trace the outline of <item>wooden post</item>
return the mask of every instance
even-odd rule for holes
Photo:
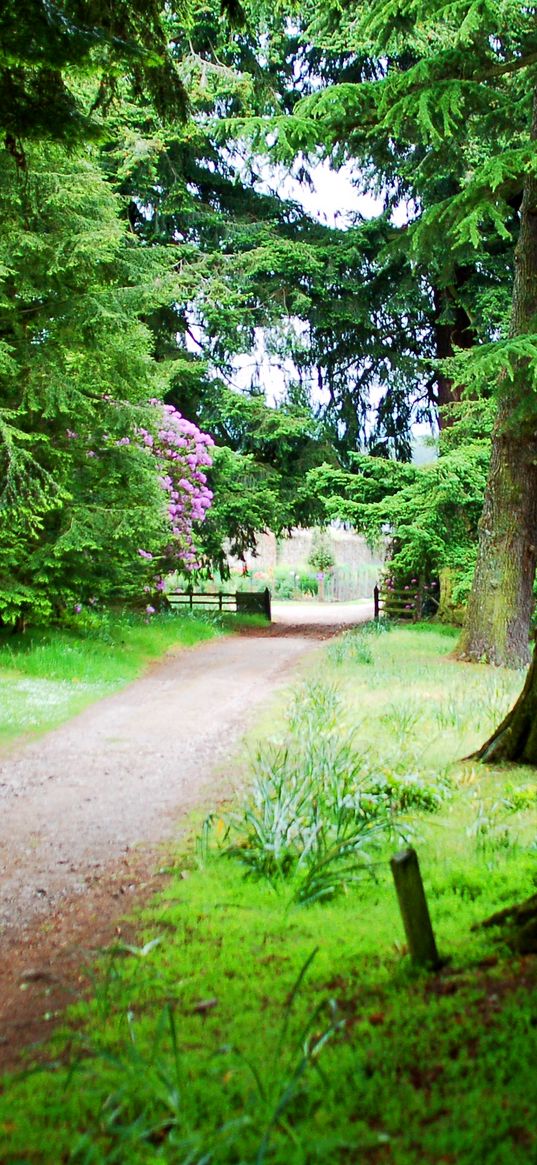
[[[424,578],[422,574],[419,575],[418,586],[417,613],[418,621],[422,619],[423,615],[424,595]]]
[[[222,593],[223,592],[219,591],[219,611],[222,612],[222,608],[223,600]]]
[[[379,620],[380,612],[379,593],[379,589],[378,585],[375,585],[373,593],[374,603],[374,618]]]
[[[264,606],[265,614],[269,622],[271,622],[271,590],[267,587],[264,592]]]
[[[421,876],[417,854],[412,847],[394,855],[390,863],[410,954],[413,962],[419,965],[437,968],[440,963]]]

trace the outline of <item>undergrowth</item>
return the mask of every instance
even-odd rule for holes
[[[218,828],[220,847],[227,856],[238,858],[250,876],[266,878],[275,889],[288,883],[292,900],[306,904],[332,897],[366,875],[373,876],[388,838],[393,844],[406,840],[411,832],[403,817],[412,807],[435,812],[449,792],[447,780],[425,782],[415,773],[397,772],[382,764],[370,749],[358,746],[355,727],[345,724],[345,703],[336,686],[317,680],[304,683],[291,694],[290,708],[281,739],[269,742],[258,749],[253,760],[251,785],[239,810],[228,815],[225,823],[213,815],[208,823]],[[342,658],[356,660],[355,652]]]

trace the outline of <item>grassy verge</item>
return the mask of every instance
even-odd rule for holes
[[[491,931],[471,931],[473,922],[535,890],[535,779],[532,770],[485,770],[459,762],[488,732],[520,686],[520,676],[451,662],[451,634],[420,627],[378,636],[349,633],[328,648],[322,663],[290,701],[287,722],[261,744],[253,763],[253,790],[230,819],[215,818],[192,853],[179,858],[167,889],[140,918],[139,945],[107,951],[94,975],[92,999],[72,1010],[69,1025],[51,1042],[47,1063],[4,1081],[0,1112],[5,1160],[11,1163],[169,1165],[305,1165],[309,1162],[484,1165],[524,1165],[537,1157],[537,1002],[534,960],[513,956]],[[440,950],[451,962],[431,976],[411,969],[386,861],[402,837],[411,837],[418,849]],[[321,898],[301,892],[312,869],[323,873]],[[361,836],[357,820],[378,821],[380,832]]]
[[[69,628],[31,631],[19,636],[4,634],[0,639],[0,744],[8,745],[21,736],[34,735],[56,726],[88,705],[128,683],[140,675],[150,662],[174,647],[189,647],[233,628],[235,616],[158,614],[149,621],[142,616],[133,614],[99,613],[82,617]]]

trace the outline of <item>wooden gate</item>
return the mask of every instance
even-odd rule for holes
[[[164,597],[171,609],[185,608],[191,610],[216,610],[220,612],[227,612],[247,614],[262,614],[270,623],[271,619],[271,594],[268,588],[261,592],[196,592],[190,588],[185,591],[175,591],[167,592]]]

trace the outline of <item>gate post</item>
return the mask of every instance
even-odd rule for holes
[[[374,618],[378,620],[380,615],[379,593],[379,589],[378,585],[375,585],[373,593],[374,603]]]
[[[264,604],[265,614],[269,622],[272,622],[271,615],[271,593],[269,588],[267,587],[264,592]]]

